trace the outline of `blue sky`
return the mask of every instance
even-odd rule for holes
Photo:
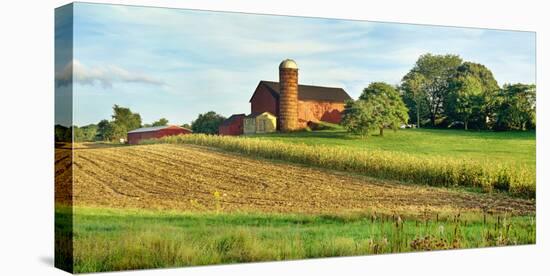
[[[82,125],[110,117],[114,103],[128,107],[141,114],[144,123],[149,123],[162,117],[167,118],[172,125],[191,122],[198,114],[213,110],[226,116],[236,113],[247,113],[251,110],[248,101],[259,80],[278,80],[278,65],[284,58],[293,58],[300,68],[299,79],[301,84],[342,87],[355,99],[370,82],[381,80],[396,85],[414,64],[419,55],[429,52],[436,54],[459,54],[464,60],[482,63],[492,70],[499,84],[520,82],[535,83],[535,34],[530,32],[506,31],[328,19],[261,15],[79,3],[74,8],[74,43],[73,62],[57,67],[74,72],[74,124]],[[63,70],[57,70],[56,75],[58,85],[63,83]],[[61,34],[56,39],[63,39]]]

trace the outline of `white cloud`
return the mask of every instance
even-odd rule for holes
[[[114,83],[140,83],[154,85],[166,85],[163,81],[157,79],[146,75],[128,71],[115,65],[107,65],[96,67],[86,67],[77,60],[73,60],[66,65],[62,71],[57,73],[55,77],[57,86],[67,86],[72,82],[84,85],[90,85],[92,86],[98,84],[105,88],[111,88]]]

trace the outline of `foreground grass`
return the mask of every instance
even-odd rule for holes
[[[222,136],[213,136],[198,134],[165,137],[164,138],[141,141],[145,144],[163,143],[182,144],[192,144],[216,148],[252,156],[309,165],[321,168],[357,173],[372,177],[421,184],[450,187],[455,186],[478,188],[489,193],[494,190],[505,191],[516,196],[534,198],[536,193],[535,174],[529,167],[508,163],[482,162],[478,160],[469,160],[439,156],[421,156],[397,152],[378,150],[355,150],[350,147],[338,147],[327,145],[313,145],[293,143],[246,137]]]
[[[525,244],[535,244],[535,220],[533,216],[510,217],[504,215],[448,214],[420,216],[406,216],[359,213],[331,215],[318,215],[247,213],[178,213],[166,211],[90,208],[79,207],[74,209],[74,272],[90,272],[199,265],[296,259],[434,250]],[[69,209],[58,208],[56,214],[60,219],[55,230],[70,229]]]

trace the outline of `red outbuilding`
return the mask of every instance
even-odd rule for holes
[[[221,135],[239,135],[243,134],[243,122],[245,115],[246,114],[234,114],[224,121],[222,123],[219,127],[218,133]]]
[[[193,132],[186,128],[181,127],[177,126],[161,126],[157,127],[146,127],[133,130],[128,132],[128,144],[138,144],[140,140],[156,138],[160,138],[162,137],[183,134],[189,134]]]

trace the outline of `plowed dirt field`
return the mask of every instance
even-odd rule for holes
[[[255,159],[194,146],[157,144],[153,145],[110,147],[99,147],[95,145],[77,145],[74,154],[73,172],[74,178],[74,204],[78,206],[91,206],[186,210],[283,212],[306,213],[330,213],[348,211],[403,212],[408,213],[474,211],[505,212],[517,214],[532,214],[535,210],[535,201],[509,197],[503,194],[486,194],[408,184],[349,175],[302,166]],[[56,156],[56,178],[58,193],[71,186],[62,184],[70,178],[70,159],[59,152]],[[66,198],[58,197],[57,202],[65,202]]]

